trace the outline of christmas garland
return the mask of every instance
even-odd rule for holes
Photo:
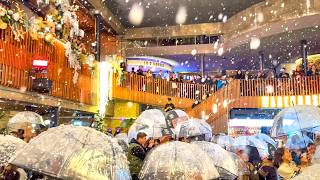
[[[44,38],[47,43],[52,44],[59,39],[64,42],[65,50],[65,54],[68,60],[70,66],[74,71],[73,79],[73,83],[76,84],[78,79],[79,74],[78,73],[81,69],[81,63],[87,63],[91,66],[94,60],[94,56],[91,54],[89,54],[81,40],[84,36],[84,31],[79,28],[79,22],[76,13],[79,7],[75,5],[70,5],[69,0],[37,0],[38,8],[45,7],[49,7],[49,11],[44,19],[40,17],[34,17],[28,18],[25,12],[20,9],[18,5],[15,7],[17,8],[16,12],[0,7],[0,29],[6,29],[10,27],[14,35],[15,40],[19,41],[24,38],[24,35],[27,31],[33,39],[36,40],[40,38]]]

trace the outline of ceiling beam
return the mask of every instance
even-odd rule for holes
[[[126,29],[123,38],[124,39],[128,40],[133,39],[151,39],[158,38],[179,37],[184,37],[202,35],[218,35],[222,33],[222,23],[201,23],[203,24],[182,25],[163,27],[154,27],[138,28],[134,28]]]
[[[100,12],[104,21],[108,23],[114,31],[118,34],[123,34],[124,32],[124,28],[120,21],[116,18],[110,10],[105,6],[101,0],[87,0],[93,7],[95,12],[96,10]]]

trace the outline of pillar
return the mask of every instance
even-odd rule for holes
[[[259,68],[261,72],[264,70],[264,55],[263,51],[259,51]]]
[[[201,56],[200,62],[201,60],[200,64],[201,62],[200,66],[201,70],[201,76],[204,77],[205,70],[205,66],[204,62],[205,56],[203,53]]]
[[[305,40],[301,40],[301,49],[302,65],[303,69],[306,74],[308,70],[308,66],[307,53],[307,41]]]
[[[95,47],[95,51],[96,59],[99,63],[100,61],[100,50],[101,52],[100,45],[101,40],[100,33],[100,27],[101,19],[101,15],[97,10],[94,15],[95,19],[95,40],[96,38]]]

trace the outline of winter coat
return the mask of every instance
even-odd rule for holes
[[[142,145],[138,143],[135,139],[132,139],[129,146],[128,153],[129,168],[131,173],[131,175],[139,175],[139,173],[142,167],[144,158],[145,158],[146,154],[146,153]]]
[[[299,169],[293,162],[292,163],[288,164],[290,163],[282,163],[278,169],[278,173],[281,178],[285,180],[288,180],[293,178],[298,173]]]
[[[277,170],[274,166],[272,162],[262,162],[262,164],[258,171],[259,175],[259,179],[262,180],[276,180],[278,179]]]

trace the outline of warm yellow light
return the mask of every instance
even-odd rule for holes
[[[313,95],[312,98],[312,105],[317,106],[319,105],[319,102],[318,95]]]
[[[133,103],[132,102],[128,102],[127,104],[130,109],[133,105]]]
[[[206,115],[205,116],[205,111],[203,111],[205,110],[201,111],[202,119],[205,119]]]
[[[303,96],[298,96],[298,103],[296,104],[300,105],[304,105],[304,101],[303,98],[304,100]]]
[[[290,97],[286,96],[284,98],[284,107],[290,107],[290,103],[289,98]]]
[[[272,96],[271,98],[270,96],[270,107],[274,107],[272,108],[276,107],[276,98]]]
[[[213,104],[212,109],[212,111],[214,114],[218,112],[218,108],[217,104]]]
[[[311,97],[312,96],[309,95],[305,96],[305,105],[312,105]]]
[[[262,100],[261,98],[262,103],[262,107],[267,108],[269,107],[269,96],[262,96]]]
[[[223,102],[223,107],[226,108],[228,104],[228,102],[229,101],[225,100]]]
[[[282,96],[278,96],[277,99],[277,106],[278,108],[282,108],[283,107],[283,103],[282,98],[283,100]]]
[[[293,106],[297,104],[296,101],[296,97],[294,96],[290,96],[290,106]]]

